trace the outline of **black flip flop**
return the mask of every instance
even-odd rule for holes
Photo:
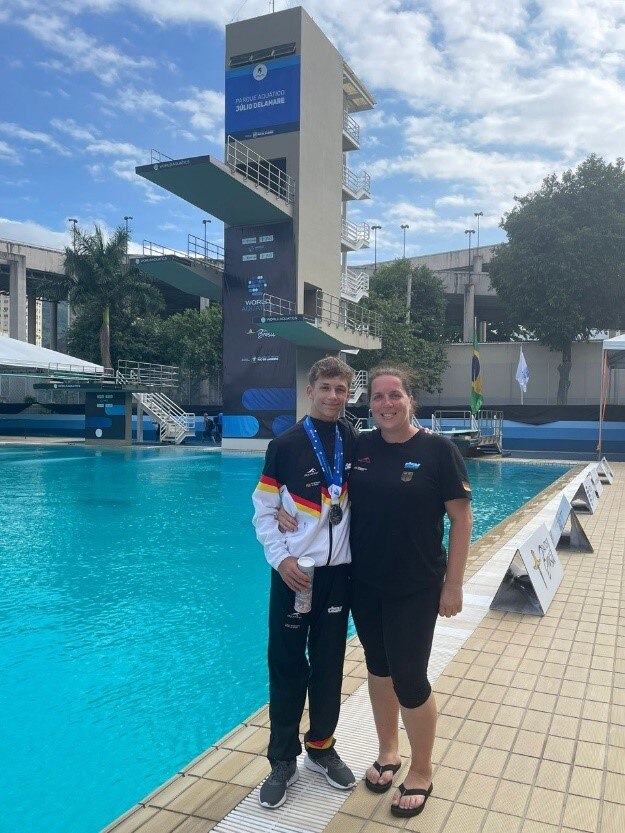
[[[433,789],[433,784],[431,784],[427,790],[421,789],[407,789],[403,783],[397,788],[400,792],[400,797],[416,795],[423,796],[424,800],[420,805],[412,809],[403,808],[398,805],[391,805],[391,812],[394,816],[401,817],[411,817],[419,815],[424,810],[427,800],[431,794]]]
[[[383,793],[389,790],[392,785],[392,779],[385,783],[374,783],[365,777],[364,781],[367,788],[371,791],[377,793]],[[395,775],[400,768],[402,764],[388,764],[382,765],[376,760],[372,765],[376,770],[380,776],[385,772],[390,771]]]

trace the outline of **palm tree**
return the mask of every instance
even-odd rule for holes
[[[64,266],[68,279],[68,295],[70,303],[76,307],[96,309],[102,322],[99,334],[101,361],[104,368],[112,370],[110,350],[111,328],[111,312],[116,308],[139,304],[147,311],[157,309],[162,303],[162,298],[156,286],[137,269],[128,265],[127,250],[129,236],[124,226],[119,226],[107,241],[99,226],[95,224],[94,233],[90,235],[77,228],[73,246],[65,248]]]

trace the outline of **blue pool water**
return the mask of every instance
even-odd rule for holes
[[[265,658],[268,570],[250,524],[250,497],[263,461],[257,456],[208,454],[184,449],[102,451],[79,447],[0,447],[0,710],[2,726],[0,733],[0,832],[45,829],[47,833],[96,833],[267,700]],[[565,466],[483,462],[469,463],[476,519],[476,538],[567,470]]]

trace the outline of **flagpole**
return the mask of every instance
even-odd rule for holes
[[[520,386],[521,405],[525,404],[524,403],[524,392],[522,387]],[[519,361],[520,361],[522,353],[522,344],[520,347],[520,352]]]

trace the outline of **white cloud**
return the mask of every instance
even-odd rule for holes
[[[118,142],[102,139],[98,139],[86,145],[85,150],[87,153],[131,157],[140,157],[144,152],[133,144],[126,142]]]
[[[467,208],[473,206],[474,202],[472,199],[460,194],[456,195],[452,194],[450,195],[446,195],[435,200],[435,206],[438,208],[444,207],[463,208]]]
[[[59,231],[48,228],[34,221],[19,221],[0,217],[0,238],[57,249],[62,249],[70,243],[69,230]]]
[[[62,57],[48,62],[48,66],[53,70],[88,72],[95,74],[104,84],[110,85],[119,81],[120,77],[155,67],[154,59],[145,57],[134,57],[109,44],[101,43],[78,27],[72,26],[67,18],[55,13],[46,14],[35,12],[24,17],[15,18],[15,22],[22,26],[37,40]]]
[[[201,133],[212,141],[218,142],[222,140],[223,134],[224,100],[223,93],[208,89],[203,90],[196,88],[191,88],[189,96],[184,99],[173,102],[175,108],[190,115],[190,125]]]
[[[168,195],[143,178],[138,176],[135,172],[135,168],[143,163],[140,159],[133,158],[115,160],[110,167],[113,174],[120,179],[129,182],[135,187],[143,191],[144,197],[147,202],[152,204],[156,204],[168,199]]]
[[[0,140],[0,160],[7,162],[11,164],[22,164],[19,156],[16,150],[3,140]]]
[[[5,122],[0,122],[0,133],[4,134],[28,144],[42,145],[62,155],[66,156],[70,155],[68,150],[61,145],[49,135],[40,131],[32,131],[13,123]]]
[[[92,142],[99,133],[94,127],[86,127],[78,125],[73,119],[63,119],[53,118],[50,123],[55,129],[68,135],[78,141],[83,141]]]

